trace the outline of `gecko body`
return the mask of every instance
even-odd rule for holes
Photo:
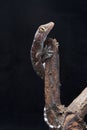
[[[46,59],[52,57],[52,50],[49,49],[51,48],[47,48],[47,44],[45,47],[44,44],[45,40],[46,40],[48,35],[54,26],[54,23],[53,22],[49,22],[49,23],[42,25],[39,26],[35,34],[32,45],[30,53],[31,55],[31,59],[32,65],[37,74],[43,79],[44,77],[44,64],[43,64],[45,60]]]

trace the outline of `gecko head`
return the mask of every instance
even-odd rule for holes
[[[49,22],[49,23],[42,25],[39,26],[35,34],[35,38],[34,39],[41,42],[44,42],[47,37],[47,36],[54,26],[54,22]]]

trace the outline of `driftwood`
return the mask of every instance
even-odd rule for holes
[[[59,58],[58,45],[58,41],[57,43],[56,39],[51,39],[51,38],[47,40],[48,47],[49,45],[54,52],[52,58],[46,60],[45,67],[45,91],[45,100],[44,115],[44,119],[45,121],[48,125],[50,130],[86,130],[87,128],[85,121],[84,123],[84,118],[87,113],[87,87],[83,90],[81,94],[76,98],[74,100],[68,107],[65,107],[65,106],[61,104],[60,95],[60,86],[59,69]]]

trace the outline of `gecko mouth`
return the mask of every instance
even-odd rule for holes
[[[54,26],[54,22],[50,22],[46,24],[45,23],[46,32],[47,30],[46,35],[48,35],[51,30],[52,30]]]
[[[45,28],[45,32],[43,36],[44,40],[43,39],[44,43],[48,38],[48,35],[53,28],[54,26],[54,22],[50,22],[44,25],[41,25]]]
[[[46,45],[50,45],[51,41],[52,43],[52,38],[49,38],[48,35],[53,28],[55,24],[54,22],[50,22],[44,25],[42,25],[45,29],[46,27],[46,30],[44,34],[45,34],[44,37],[44,41],[43,39],[44,43],[44,49]]]

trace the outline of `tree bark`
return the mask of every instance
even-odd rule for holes
[[[50,45],[50,47],[53,51],[54,52],[52,58],[46,60],[45,65],[45,98],[44,118],[44,119],[48,125],[50,129],[55,130],[86,130],[86,123],[84,121],[84,117],[87,113],[87,87],[83,90],[81,94],[76,98],[74,100],[68,107],[65,107],[65,106],[61,104],[60,95],[60,87],[59,64],[59,60],[58,43],[56,39],[49,38],[51,39],[48,39],[46,44],[47,44],[49,48]]]

